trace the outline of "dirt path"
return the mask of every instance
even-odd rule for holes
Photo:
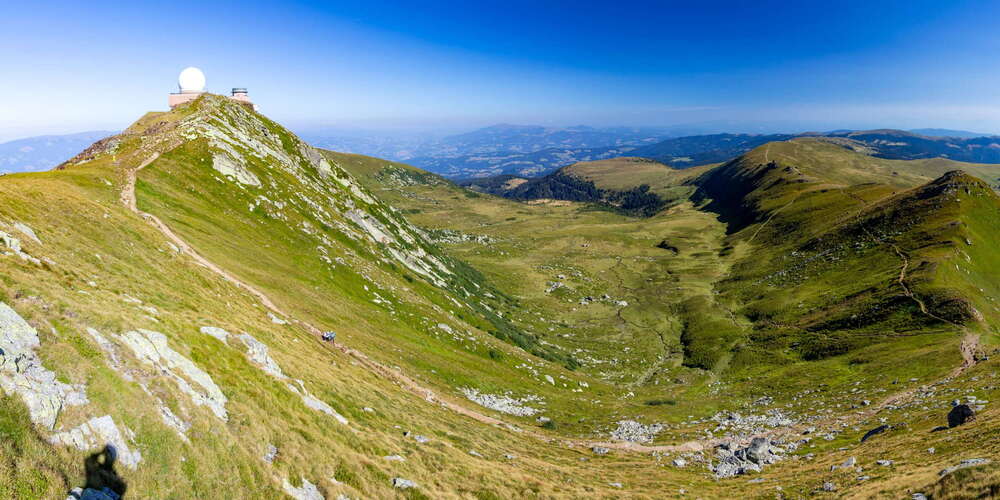
[[[751,238],[748,240],[748,244],[753,242],[760,232],[765,227],[774,219],[776,215],[790,206],[798,199],[798,195],[787,204],[782,206],[771,213],[767,220],[760,225],[755,231]]]

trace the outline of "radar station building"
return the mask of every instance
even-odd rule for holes
[[[168,106],[173,109],[180,105],[194,100],[206,92],[205,87],[206,80],[203,72],[199,69],[195,67],[188,67],[181,72],[178,78],[178,84],[179,92],[168,94]],[[230,98],[236,101],[246,104],[256,110],[257,106],[249,99],[247,88],[232,88]]]

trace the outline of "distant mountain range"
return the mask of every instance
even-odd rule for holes
[[[551,127],[503,124],[443,137],[422,133],[411,133],[339,130],[314,130],[300,134],[309,143],[326,149],[373,156],[407,163],[450,178],[477,179],[499,175],[538,178],[570,164],[624,157],[649,158],[678,169],[726,161],[766,143],[800,137],[825,137],[857,151],[888,159],[921,159],[938,157],[976,163],[1000,163],[1000,139],[969,131],[933,128],[905,131],[893,129],[861,131],[845,130],[791,134],[746,134],[724,133],[692,135],[677,135],[700,130],[692,127]],[[0,173],[48,170],[95,141],[112,133],[104,131],[91,131],[75,134],[32,137],[0,144]]]
[[[676,135],[674,129],[651,127],[612,127],[598,128],[585,126],[551,127],[501,124],[465,133],[438,138],[428,136],[406,135],[397,144],[372,137],[347,134],[329,135],[322,132],[309,132],[301,134],[305,140],[316,146],[328,149],[377,156],[403,162],[446,176],[456,178],[471,178],[505,174],[528,175],[543,175],[567,164],[623,156],[636,148],[654,144],[665,138]]]
[[[48,170],[58,165],[101,138],[106,137],[115,133],[107,131],[88,131],[66,135],[49,135],[25,138],[3,143],[0,143],[0,173],[11,173]]]

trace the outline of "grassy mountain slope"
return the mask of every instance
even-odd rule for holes
[[[784,350],[811,359],[843,354],[861,346],[897,337],[937,330],[949,331],[963,325],[979,328],[980,313],[972,306],[995,292],[966,289],[962,292],[946,285],[945,270],[964,260],[965,225],[997,223],[987,215],[998,208],[996,196],[985,183],[966,174],[950,173],[931,181],[940,172],[961,166],[976,174],[989,177],[995,167],[934,160],[911,162],[877,160],[810,139],[767,145],[700,177],[696,196],[730,223],[730,245],[745,242],[756,246],[752,259],[737,264],[719,291],[744,306],[742,310],[760,332],[743,355],[751,358]],[[952,196],[957,191],[972,193],[986,205],[963,203]],[[993,280],[992,271],[979,271],[971,280]]]

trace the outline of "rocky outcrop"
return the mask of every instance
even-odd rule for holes
[[[131,349],[140,360],[160,370],[162,374],[174,380],[181,391],[188,395],[195,404],[206,406],[219,418],[226,421],[228,416],[225,406],[227,398],[207,373],[202,370],[192,362],[169,347],[165,336],[161,333],[145,330],[127,332],[120,336],[120,340]],[[192,382],[201,389],[196,389]]]
[[[268,347],[247,333],[243,333],[237,336],[243,342],[247,349],[247,356],[250,360],[264,371],[275,378],[284,379],[286,378],[280,367],[275,360],[270,357]]]
[[[4,254],[16,256],[23,260],[36,265],[41,265],[41,261],[37,258],[33,257],[22,250],[21,241],[10,234],[0,230],[0,242],[9,250]]]
[[[101,417],[96,417],[68,431],[57,433],[50,437],[50,443],[72,446],[80,450],[90,450],[102,447],[108,444],[115,446],[117,461],[134,470],[142,458],[141,453],[137,450],[133,451],[129,447],[123,434],[119,429],[110,415],[105,415]]]
[[[18,394],[28,408],[31,419],[35,424],[43,426],[48,429],[53,429],[58,416],[64,406],[81,405],[88,402],[83,385],[71,385],[58,381],[55,373],[45,368],[35,350],[40,346],[38,332],[5,303],[0,302],[0,385],[7,394]]]
[[[728,478],[752,472],[760,472],[765,465],[773,464],[783,458],[784,450],[774,445],[767,437],[754,437],[748,446],[734,449],[731,444],[723,444],[716,448],[718,460],[717,464],[710,464],[709,468],[717,478]]]
[[[88,328],[87,331],[108,357],[108,365],[121,375],[125,380],[138,382],[142,390],[155,401],[162,420],[167,426],[175,430],[184,442],[190,442],[186,434],[191,425],[179,417],[157,396],[150,391],[145,380],[137,380],[132,373],[126,370],[122,359],[115,344],[94,328]]]
[[[213,168],[223,175],[234,180],[238,183],[242,185],[257,187],[261,186],[261,182],[259,178],[245,168],[226,153],[213,154]]]
[[[406,489],[417,488],[417,484],[414,481],[402,478],[397,477],[392,480],[392,484],[394,488],[401,489]]]

